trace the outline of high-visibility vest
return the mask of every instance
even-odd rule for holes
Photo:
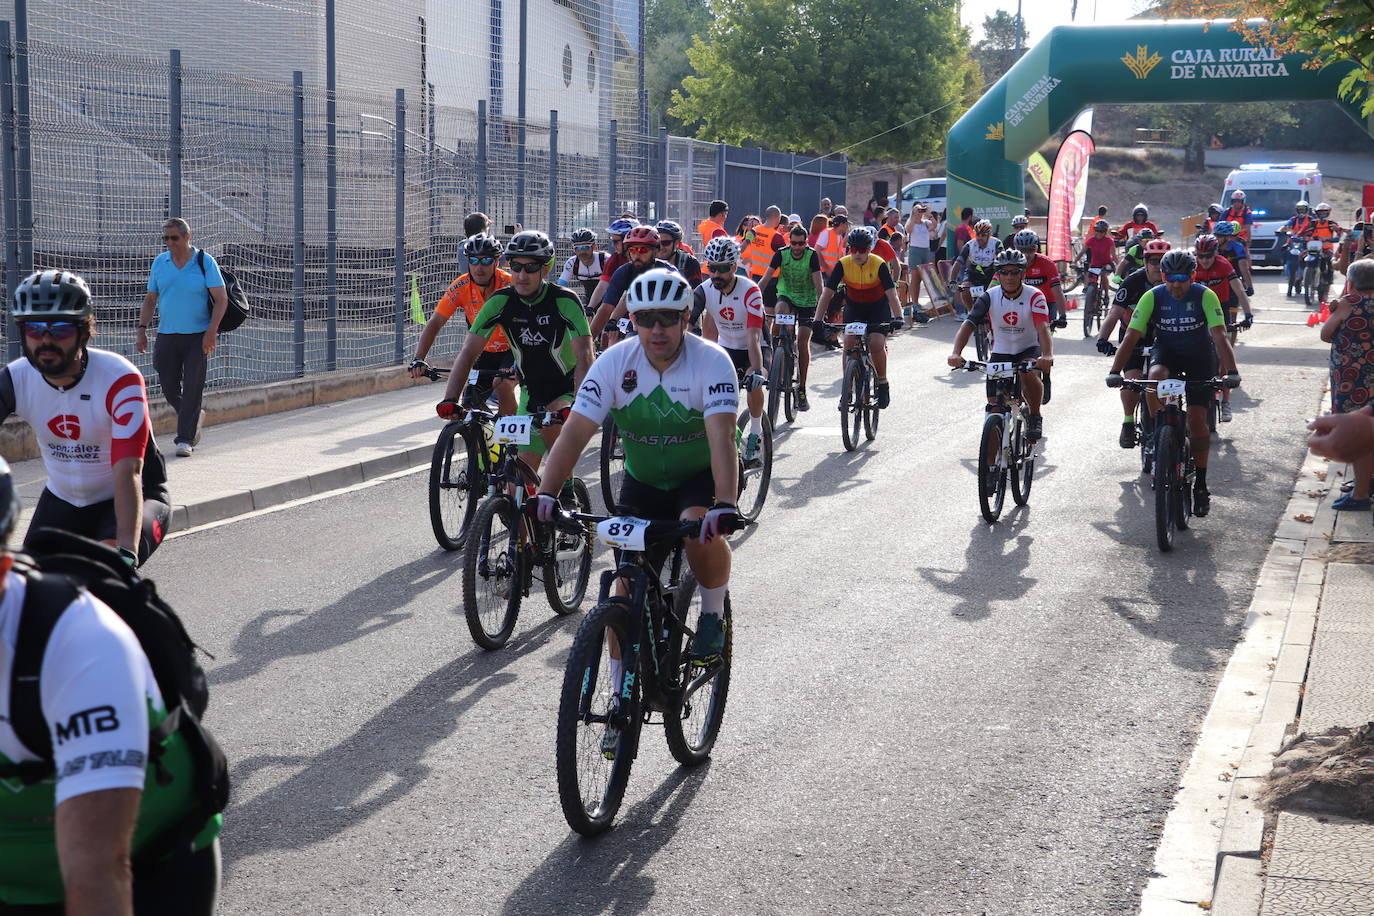
[[[816,249],[821,260],[823,276],[828,278],[837,263],[844,254],[844,240],[835,229],[831,228],[822,231],[817,240]]]
[[[761,224],[753,228],[754,236],[753,241],[742,245],[741,260],[748,274],[757,280],[763,277],[767,272],[772,259],[773,252],[771,243],[776,230]]]
[[[720,224],[709,218],[699,223],[697,230],[702,239],[703,246],[710,241],[715,230],[722,228]]]
[[[1314,239],[1332,239],[1336,236],[1335,225],[1330,219],[1313,219],[1311,226],[1311,234]]]

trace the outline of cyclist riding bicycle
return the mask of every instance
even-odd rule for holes
[[[1059,270],[1054,261],[1039,253],[1040,240],[1034,230],[1024,229],[1013,236],[1010,248],[1021,252],[1027,258],[1027,266],[1023,278],[1023,282],[1037,289],[1045,296],[1053,325],[1057,327],[1067,326],[1066,307]]]
[[[693,288],[699,286],[704,280],[700,262],[695,256],[693,251],[683,243],[684,230],[678,222],[671,220],[660,220],[655,227],[660,236],[658,257],[669,264],[681,274]]]
[[[1000,252],[995,263],[997,285],[989,287],[978,299],[956,334],[947,363],[955,369],[966,364],[962,352],[978,323],[989,319],[992,329],[992,354],[987,361],[1020,363],[1034,359],[1038,372],[1048,371],[1053,365],[1049,312],[1042,292],[1023,282],[1027,264],[1026,256],[1018,249]],[[1020,371],[1022,390],[1027,412],[1026,439],[1037,442],[1044,435],[1041,409],[1044,387],[1036,371]],[[990,410],[997,405],[998,382],[989,378],[986,391]]]
[[[1145,245],[1156,238],[1156,233],[1148,228],[1141,228],[1136,236],[1129,240],[1126,244],[1112,276],[1112,282],[1119,286],[1124,277],[1143,267]]]
[[[1001,245],[1004,250],[1016,248],[1014,241],[1015,237],[1022,231],[1028,229],[1029,223],[1029,219],[1025,215],[1019,214],[1011,219],[1012,232],[1002,239]]]
[[[116,547],[129,566],[140,566],[156,550],[168,532],[172,514],[165,463],[153,437],[143,376],[134,365],[118,353],[89,346],[97,328],[90,289],[83,278],[69,271],[50,269],[34,273],[18,284],[11,313],[19,331],[21,356],[0,369],[0,421],[14,413],[28,422],[36,439],[47,477],[29,526],[29,537],[43,527],[62,529]]]
[[[635,226],[625,235],[623,245],[628,261],[615,270],[606,286],[601,304],[590,324],[593,336],[602,338],[603,350],[619,338],[619,329],[615,323],[626,314],[623,302],[625,292],[634,278],[651,269],[660,268],[677,271],[676,266],[659,258],[660,236],[657,230],[649,226]]]
[[[667,270],[652,270],[634,279],[625,301],[637,333],[604,352],[582,383],[559,440],[552,449],[537,496],[527,504],[530,512],[547,521],[557,510],[557,495],[591,438],[609,414],[614,420],[624,443],[625,474],[616,509],[647,519],[703,519],[699,539],[685,542],[687,560],[700,588],[701,606],[692,658],[703,665],[717,660],[723,651],[726,635],[722,622],[731,566],[731,549],[721,534],[740,518],[736,507],[739,467],[735,428],[738,399],[735,367],[721,347],[687,332],[692,290],[683,277]],[[612,683],[620,683],[624,664],[617,654],[612,661]],[[667,548],[652,552],[650,559],[656,569],[662,566]]]
[[[1146,242],[1144,254],[1144,266],[1126,277],[1118,289],[1109,315],[1102,325],[1096,343],[1099,352],[1108,356],[1116,355],[1117,348],[1111,341],[1111,334],[1119,323],[1123,328],[1129,325],[1136,305],[1144,293],[1162,283],[1163,277],[1159,267],[1162,257],[1170,251],[1169,243],[1161,238]],[[1119,437],[1119,447],[1127,449],[1135,447],[1137,439],[1134,416],[1140,397],[1139,391],[1128,387],[1122,387],[1121,394],[1124,417]],[[1143,350],[1153,344],[1152,335],[1148,333],[1142,337],[1130,359],[1124,366],[1123,374],[1125,378],[1137,379],[1142,377],[1146,368]]]
[[[1083,240],[1083,252],[1082,259],[1088,275],[1085,282],[1085,298],[1090,301],[1097,292],[1099,286],[1106,283],[1116,259],[1116,247],[1115,242],[1109,233],[1110,225],[1105,219],[1097,219],[1092,226],[1092,234]]]
[[[980,219],[973,226],[974,237],[960,249],[951,271],[961,285],[960,294],[965,311],[971,307],[973,301],[991,281],[993,273],[993,264],[1002,247],[992,235],[992,226],[989,220]]]
[[[507,244],[505,254],[512,278],[511,286],[493,292],[472,323],[467,340],[455,360],[443,399],[435,410],[446,421],[461,411],[459,405],[470,371],[487,342],[498,329],[504,332],[512,347],[523,386],[517,412],[522,416],[537,411],[558,411],[570,405],[577,387],[593,362],[590,331],[580,303],[572,292],[546,281],[554,256],[554,247],[546,233],[528,229],[515,235]],[[537,471],[543,452],[556,440],[560,427],[550,423],[528,445],[520,447],[520,459]]]
[[[847,238],[850,253],[842,258],[826,280],[817,307],[816,330],[823,330],[823,319],[839,287],[844,284],[846,303],[843,317],[846,325],[861,322],[866,323],[870,356],[877,379],[877,402],[879,409],[886,409],[890,403],[890,391],[887,376],[886,336],[891,326],[900,326],[902,319],[901,307],[888,264],[872,254],[873,236],[864,228],[851,229]],[[845,333],[844,344],[846,351],[855,346],[855,336]],[[983,238],[990,236],[991,228],[989,223]]]
[[[1149,210],[1142,202],[1133,209],[1131,221],[1123,225],[1114,234],[1119,244],[1125,245],[1130,244],[1145,230],[1150,230],[1150,239],[1162,235],[1160,228],[1149,219]]]
[[[1187,422],[1191,448],[1197,468],[1193,495],[1194,515],[1205,517],[1211,506],[1206,474],[1211,440],[1207,422],[1208,405],[1213,396],[1212,389],[1200,384],[1216,377],[1219,361],[1233,385],[1239,381],[1234,353],[1225,334],[1225,321],[1219,299],[1213,291],[1192,279],[1198,263],[1191,251],[1175,248],[1161,258],[1160,268],[1165,282],[1146,292],[1138,302],[1126,336],[1116,356],[1106,383],[1113,387],[1120,385],[1121,373],[1144,335],[1153,331],[1154,339],[1149,372],[1150,379],[1181,378],[1192,384],[1187,385]],[[1152,393],[1148,396],[1151,412],[1160,410],[1159,399]]]
[[[469,271],[455,279],[445,292],[421,332],[412,362],[409,367],[412,378],[423,378],[428,367],[425,359],[438,335],[460,306],[470,327],[491,293],[510,285],[510,274],[497,266],[503,253],[501,243],[492,236],[482,233],[467,238],[463,244],[463,252],[469,266]],[[496,330],[472,368],[485,372],[512,367],[515,361],[503,332]],[[515,413],[517,404],[515,379],[483,377],[480,401],[486,401],[486,395],[494,391],[498,399],[498,410],[502,416]]]
[[[764,315],[762,292],[752,279],[736,272],[741,252],[734,238],[725,237],[712,240],[704,250],[710,280],[693,291],[693,312],[699,311],[704,315],[703,336],[724,348],[735,367],[743,388],[748,392],[749,426],[742,457],[746,463],[754,460],[762,443],[762,420],[765,401],[762,342]]]
[[[797,410],[809,411],[806,389],[810,362],[811,327],[823,286],[819,254],[807,245],[808,235],[805,227],[798,225],[789,230],[789,246],[775,253],[762,288],[765,293],[776,284],[777,291],[777,308],[788,314],[796,315],[798,379]]]
[[[1228,209],[1222,215],[1221,220],[1237,223],[1237,229],[1236,234],[1239,241],[1248,248],[1252,227],[1255,220],[1253,211],[1246,204],[1246,195],[1243,190],[1237,189],[1232,192]]]
[[[589,304],[600,280],[609,256],[607,252],[595,250],[595,234],[589,228],[577,228],[571,235],[570,240],[575,254],[567,259],[558,280],[558,285],[580,291],[583,302]]]
[[[1227,325],[1236,325],[1237,302],[1246,314],[1239,327],[1246,330],[1253,325],[1253,314],[1238,272],[1227,259],[1219,255],[1219,242],[1215,235],[1204,235],[1195,240],[1194,249],[1198,264],[1193,280],[1207,286],[1217,295],[1222,305]],[[1233,414],[1230,403],[1231,389],[1223,389],[1219,417],[1220,422],[1232,422]],[[1234,347],[1235,332],[1231,332],[1230,340]]]
[[[609,282],[614,272],[630,260],[624,250],[623,241],[627,234],[639,224],[637,220],[626,218],[616,219],[608,228],[607,232],[610,237],[612,249],[604,264],[600,279],[585,306],[589,314],[596,314],[602,303]]]

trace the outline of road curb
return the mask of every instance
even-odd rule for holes
[[[171,533],[175,534],[203,525],[235,518],[297,500],[325,494],[410,469],[427,465],[431,462],[433,445],[414,447],[316,472],[261,487],[243,490],[173,507]]]

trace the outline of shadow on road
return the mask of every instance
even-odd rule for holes
[[[1004,514],[997,524],[988,524],[980,518],[971,532],[963,568],[958,570],[924,567],[919,569],[920,575],[935,588],[960,600],[951,611],[952,616],[971,622],[984,619],[990,615],[990,601],[1012,602],[1026,595],[1038,580],[1024,574],[1030,562],[1030,550],[1035,537],[1023,533],[1032,516],[1028,506],[1014,508]]]
[[[432,432],[433,436],[426,436],[426,440],[436,438],[441,425],[437,419],[427,418],[398,426],[384,431],[371,432],[365,435],[343,439],[328,448],[322,450],[320,454],[352,454],[359,449],[368,448],[391,449],[399,442],[427,432]]]
[[[775,474],[770,484],[770,497],[777,501],[778,508],[793,508],[803,506],[818,497],[827,497],[860,487],[869,482],[868,478],[858,476],[857,472],[877,453],[870,448],[861,447],[853,452],[839,451],[830,453],[798,477],[790,481]]]
[[[705,780],[710,766],[710,760],[698,767],[679,767],[648,797],[621,814],[615,828],[602,836],[589,840],[572,833],[508,897],[500,912],[505,916],[528,916],[552,913],[612,913],[622,916],[650,911],[656,890],[654,879],[643,873],[646,866],[665,848],[681,826],[682,819]]]

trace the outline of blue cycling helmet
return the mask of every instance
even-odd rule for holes
[[[622,218],[615,221],[609,226],[607,230],[608,234],[622,237],[628,234],[631,229],[635,228],[640,225],[637,220],[627,219]]]
[[[1220,237],[1224,237],[1231,236],[1235,233],[1234,224],[1229,221],[1219,221],[1213,229],[1213,234]]]

